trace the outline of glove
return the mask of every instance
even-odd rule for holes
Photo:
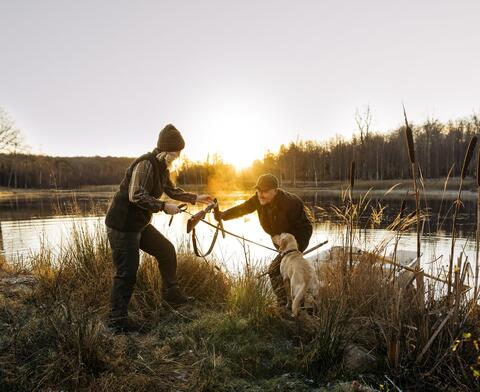
[[[223,216],[223,212],[219,210],[215,211],[214,212],[214,216],[215,220],[219,222],[220,221],[221,221]]]
[[[169,203],[165,203],[163,207],[163,210],[166,214],[170,215],[174,215],[182,211],[181,210],[176,204]]]

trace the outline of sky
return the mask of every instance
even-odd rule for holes
[[[159,130],[168,123],[174,123],[186,140],[185,154],[191,159],[202,160],[216,152],[226,161],[241,167],[283,143],[298,139],[324,141],[339,135],[350,137],[355,130],[355,113],[369,106],[373,115],[373,130],[387,131],[402,124],[402,102],[412,123],[420,123],[431,117],[446,121],[480,112],[480,22],[480,0],[435,0],[265,1],[260,0],[142,1],[0,0],[0,106],[8,112],[21,130],[31,152],[65,156],[136,156],[154,148]]]

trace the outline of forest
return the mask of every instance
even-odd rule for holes
[[[262,159],[255,160],[249,168],[239,171],[227,163],[229,158],[211,154],[204,162],[192,161],[186,157],[182,158],[175,175],[177,183],[181,185],[220,185],[230,187],[240,187],[252,185],[259,174],[269,172],[278,176],[282,183],[293,187],[308,184],[315,187],[322,181],[342,181],[347,180],[351,161],[355,160],[357,169],[356,174],[357,179],[374,181],[379,180],[404,179],[410,177],[410,171],[406,149],[403,126],[385,133],[371,131],[369,118],[364,116],[357,119],[358,131],[349,139],[337,136],[327,141],[305,140],[299,139],[288,144],[279,146],[278,150],[266,152]],[[0,186],[14,188],[52,188],[65,189],[96,185],[114,185],[120,182],[125,170],[133,159],[126,157],[55,157],[11,152],[0,154]],[[480,117],[475,114],[470,117],[444,123],[437,120],[430,120],[413,127],[417,157],[422,176],[426,178],[444,178],[449,174],[457,177],[460,173],[462,162],[468,143],[472,136],[480,132]]]

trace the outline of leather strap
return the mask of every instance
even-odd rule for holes
[[[215,232],[212,241],[209,248],[208,249],[204,254],[201,254],[198,248],[197,238],[196,233],[195,226],[192,230],[192,243],[194,252],[197,257],[205,257],[209,255],[212,251],[217,240],[219,231],[220,229],[220,224],[217,224]]]

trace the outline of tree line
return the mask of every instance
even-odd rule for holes
[[[404,136],[404,126],[386,133],[372,132],[370,128],[370,119],[368,114],[357,118],[358,130],[349,141],[342,137],[335,137],[326,142],[300,140],[281,146],[277,152],[267,152],[262,159],[255,160],[248,169],[237,172],[233,166],[226,163],[217,155],[213,155],[203,162],[194,162],[184,157],[176,174],[177,184],[205,185],[229,188],[250,186],[260,174],[267,172],[276,174],[285,185],[300,186],[305,183],[316,185],[321,181],[347,180],[349,175],[350,161],[355,160],[357,169],[356,174],[357,179],[372,180],[404,179],[409,178],[410,174]],[[0,154],[0,186],[19,188],[73,188],[89,185],[114,185],[120,182],[127,167],[132,162],[132,158],[107,157],[54,157],[14,152]],[[459,176],[463,159],[468,143],[472,136],[480,132],[480,118],[475,115],[467,118],[443,123],[437,120],[431,120],[413,127],[417,159],[424,178],[442,178],[448,175]]]
[[[110,157],[54,157],[38,155],[12,153],[10,154],[0,154],[0,186],[15,188],[34,188],[67,189],[90,185],[114,185],[120,182],[128,165],[132,162],[132,158]]]
[[[347,180],[349,178],[350,164],[353,159],[356,163],[356,179],[372,180],[406,179],[411,177],[403,126],[386,133],[372,132],[370,128],[370,115],[368,111],[365,115],[357,117],[358,130],[350,140],[338,136],[326,142],[308,141],[296,141],[286,145],[281,145],[278,152],[267,152],[262,159],[254,161],[250,167],[235,175],[235,181],[241,184],[251,184],[261,174],[267,172],[275,174],[284,183],[295,186],[305,183],[316,185],[321,181]],[[450,172],[450,176],[459,176],[465,152],[472,136],[480,133],[480,117],[474,115],[467,118],[443,123],[437,120],[431,120],[413,127],[417,159],[423,178],[445,178]],[[188,184],[187,178],[208,178],[208,170],[216,172],[215,165],[206,164],[182,166],[179,179]],[[470,171],[474,170],[471,166]]]

